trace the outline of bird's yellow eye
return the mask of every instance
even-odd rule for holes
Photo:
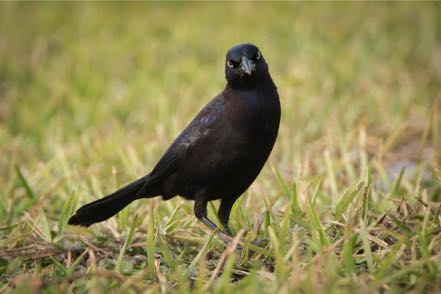
[[[258,51],[255,57],[257,61],[258,60],[262,57],[261,56],[260,51]]]
[[[231,68],[235,67],[234,66],[232,62],[228,60],[227,62],[227,66]]]

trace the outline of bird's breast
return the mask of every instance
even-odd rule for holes
[[[278,96],[274,95],[265,95],[261,93],[253,93],[255,94],[243,95],[233,101],[228,105],[229,109],[227,112],[233,128],[247,138],[252,139],[259,139],[262,137],[271,137],[277,135],[280,119],[280,106]]]

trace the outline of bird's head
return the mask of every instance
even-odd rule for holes
[[[258,82],[264,77],[268,76],[268,66],[261,52],[255,45],[249,43],[245,43],[233,47],[227,51],[225,66],[225,75],[228,82],[231,86],[244,86],[251,85]]]

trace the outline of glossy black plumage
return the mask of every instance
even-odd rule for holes
[[[256,178],[271,152],[277,136],[280,119],[280,105],[277,89],[269,74],[268,67],[258,48],[251,44],[241,44],[230,49],[227,53],[225,66],[226,88],[206,105],[175,140],[150,173],[104,198],[81,207],[69,220],[69,224],[87,226],[104,220],[112,216],[136,199],[161,196],[165,201],[178,195],[195,202],[194,211],[196,216],[213,230],[217,228],[207,217],[207,201],[220,199],[221,203],[218,214],[227,234],[231,235],[228,225],[229,214],[234,203]]]

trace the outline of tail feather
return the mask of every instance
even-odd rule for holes
[[[87,227],[95,223],[103,221],[113,216],[133,201],[141,197],[136,194],[144,185],[149,176],[147,175],[127,185],[113,193],[103,198],[85,205],[78,209],[74,215],[69,220],[67,224],[83,226]]]

